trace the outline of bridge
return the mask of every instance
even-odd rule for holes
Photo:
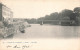
[[[78,21],[70,20],[38,20],[38,22],[42,25],[46,23],[53,23],[54,24],[55,23],[59,25],[65,24],[64,23],[68,25],[69,24],[75,24],[80,23]]]

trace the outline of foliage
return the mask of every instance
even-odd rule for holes
[[[76,18],[80,18],[80,7],[75,7],[73,10],[65,9],[58,13],[59,12],[54,12],[49,15],[45,15],[44,17],[41,17],[37,19],[28,19],[26,20],[30,23],[40,23],[41,21],[50,20],[64,20],[68,21],[69,20],[73,20],[78,22],[79,20]],[[49,21],[48,23],[50,23]],[[53,21],[53,23],[54,23],[54,22]]]

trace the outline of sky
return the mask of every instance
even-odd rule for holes
[[[60,12],[65,9],[69,9],[72,10],[76,7],[80,7],[80,0],[1,0],[2,3],[8,7],[13,11],[13,18],[35,18],[44,17],[45,15],[49,15],[54,12]]]

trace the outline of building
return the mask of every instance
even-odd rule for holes
[[[13,14],[13,13],[10,8],[9,8],[5,5],[1,3],[0,4],[0,21],[6,21],[10,23],[12,22]]]

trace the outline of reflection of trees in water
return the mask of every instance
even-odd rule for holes
[[[80,37],[80,30],[79,32],[80,28],[80,27],[76,26],[66,26],[68,27],[63,26],[63,28],[62,26],[60,30],[61,30],[62,37]]]

